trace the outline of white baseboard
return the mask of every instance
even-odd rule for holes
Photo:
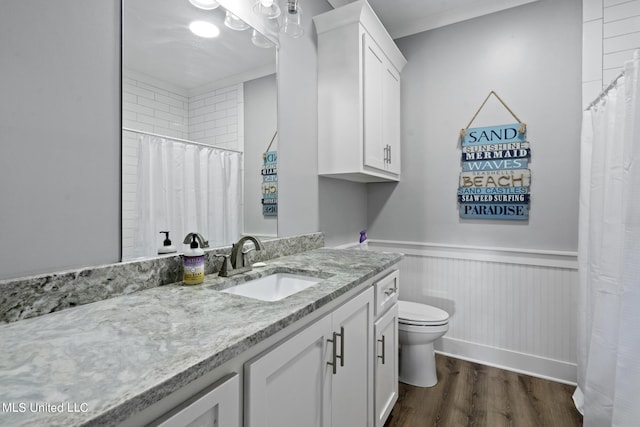
[[[434,346],[437,353],[469,361],[499,368],[570,385],[576,385],[577,375],[577,368],[575,364],[497,348],[450,338],[445,336],[435,342]]]

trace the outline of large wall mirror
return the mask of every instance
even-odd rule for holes
[[[182,241],[187,232],[201,232],[212,247],[229,245],[244,233],[273,238],[277,235],[277,215],[263,209],[265,151],[277,153],[277,116],[276,39],[268,32],[269,18],[251,15],[253,11],[241,1],[220,1],[220,6],[211,10],[208,0],[123,0],[122,81],[122,179],[123,183],[122,206],[122,259],[126,260],[156,255],[165,238],[161,231],[169,231],[171,239],[180,253],[183,248]],[[278,155],[270,155],[269,161],[275,161]],[[277,184],[269,187],[277,192]],[[252,23],[259,31],[244,22]],[[269,179],[277,183],[276,176]]]

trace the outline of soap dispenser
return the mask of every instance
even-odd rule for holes
[[[160,234],[165,234],[165,238],[163,242],[163,246],[158,249],[158,254],[161,255],[165,254],[176,253],[177,251],[175,246],[173,246],[171,241],[169,238],[169,231],[161,231]]]
[[[198,238],[197,233],[190,233],[185,237],[184,244],[190,244],[190,248],[183,254],[183,280],[185,285],[194,285],[202,283],[204,280],[204,251],[199,247],[197,238]]]

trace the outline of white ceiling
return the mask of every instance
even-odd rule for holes
[[[474,18],[536,1],[539,0],[368,0],[370,4],[391,36],[395,39]],[[349,3],[355,0],[327,0],[334,8]]]
[[[126,74],[130,69],[187,91],[229,79],[235,75],[261,69],[275,70],[275,48],[264,49],[254,46],[251,40],[252,30],[239,31],[229,30],[223,23],[225,11],[222,7],[208,11],[199,9],[191,5],[188,0],[125,0],[123,18],[123,65]],[[221,31],[219,37],[210,39],[201,38],[191,33],[188,27],[189,23],[195,19],[208,21],[217,25]]]
[[[275,49],[263,49],[255,47],[251,42],[251,30],[239,32],[227,29],[223,24],[224,12],[223,7],[210,11],[203,11],[192,6],[188,0],[125,0],[123,26],[123,65],[126,71],[133,70],[188,91],[217,83],[237,83],[232,76],[243,74],[253,78],[275,71]],[[532,2],[538,0],[368,0],[393,38],[402,37]],[[202,39],[190,33],[188,25],[193,19],[203,19],[216,23],[221,30],[220,36],[214,39]],[[335,8],[355,0],[326,0]],[[302,7],[307,2],[325,1],[321,0],[300,0]]]

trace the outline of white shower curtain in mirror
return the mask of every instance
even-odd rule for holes
[[[578,307],[578,387],[574,395],[575,404],[584,414],[584,427],[622,426],[640,426],[640,114],[639,63],[637,54],[625,66],[625,74],[609,92],[596,105],[584,112],[581,148],[581,179],[579,235],[579,267],[580,287]]]
[[[137,229],[135,245],[136,257],[157,255],[158,247],[162,245],[163,238],[159,231],[170,231],[172,242],[179,252],[183,252],[183,240],[189,232],[199,232],[209,243],[210,247],[229,245],[240,237],[242,222],[242,192],[241,179],[242,153],[148,135],[140,135],[138,152],[137,207]]]

